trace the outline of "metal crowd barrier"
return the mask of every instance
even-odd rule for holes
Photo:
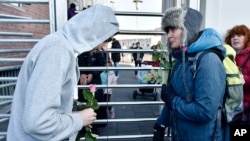
[[[5,15],[0,15],[0,23],[22,23],[29,24],[33,23],[40,24],[51,24],[50,21],[46,19],[42,20],[31,19],[23,17],[17,17],[13,16],[14,19],[2,19]],[[103,69],[110,70],[144,70],[153,69],[157,70],[163,68],[157,67],[150,67],[152,68],[146,67],[103,67],[80,67],[79,70],[105,70]],[[158,88],[162,85],[158,84],[147,84],[143,85],[135,84],[119,84],[115,85],[96,85],[97,88],[104,88],[108,87],[113,88]],[[161,105],[164,103],[160,101],[145,101],[135,102],[128,101],[126,102],[99,102],[100,105]],[[125,118],[121,119],[108,119],[96,120],[95,123],[110,122],[135,122],[148,121],[152,121],[157,120],[154,118]],[[145,138],[149,138],[153,136],[152,134],[146,134],[140,135],[122,135],[100,136],[96,139],[130,139]],[[0,76],[0,89],[4,89],[6,88],[15,86],[15,83],[17,79],[17,75],[15,76]],[[116,15],[123,16],[144,16],[161,17],[163,13],[137,12],[115,12]],[[152,31],[141,31],[125,30],[121,30],[119,34],[127,34],[134,35],[132,34],[141,35],[164,35],[164,32]],[[42,4],[51,2],[51,0],[0,0],[0,3],[29,3]],[[0,39],[0,43],[36,43],[41,39]],[[12,97],[13,93],[5,94],[0,95],[0,105],[11,104]],[[23,62],[25,58],[6,58],[0,57],[0,62]],[[9,49],[0,49],[0,53],[23,52],[28,52],[30,49],[15,49],[17,50]],[[28,36],[32,35],[30,33],[0,32],[0,35],[11,35]],[[110,49],[106,52],[135,52],[135,50],[131,49]],[[9,119],[10,114],[6,113],[0,113],[0,123]],[[154,51],[152,50],[136,50],[136,52],[140,52],[151,53]],[[6,136],[6,132],[0,132],[0,139]],[[79,85],[78,88],[87,88],[88,86]],[[84,141],[84,138],[80,139]],[[4,84],[1,82],[5,82]],[[158,50],[161,51],[163,50]],[[19,68],[20,70],[20,65]]]

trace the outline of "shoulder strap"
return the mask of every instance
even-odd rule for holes
[[[217,54],[221,61],[225,60],[224,59],[224,56],[216,50],[214,49],[208,49],[210,50],[203,51],[198,57],[197,64],[199,64],[201,57],[210,52],[212,52],[216,54],[216,56]]]
[[[199,52],[194,56],[196,57],[189,57],[188,61],[189,61],[193,62],[191,68],[191,69],[193,72],[193,80],[196,76],[196,72],[198,71],[196,71],[200,62],[201,58],[206,54],[210,52],[212,52],[216,54],[220,59],[222,61],[224,60],[224,56],[215,49],[210,49],[203,51]]]

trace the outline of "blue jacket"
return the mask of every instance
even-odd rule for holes
[[[171,83],[176,94],[171,104],[173,110],[176,116],[173,128],[177,133],[178,137],[180,141],[212,141],[214,136],[217,111],[223,97],[225,89],[225,82],[226,76],[222,62],[216,54],[212,53],[208,53],[204,55],[201,59],[197,69],[196,78],[194,79],[192,78],[193,74],[190,67],[193,64],[189,62],[187,58],[192,54],[215,47],[225,56],[225,49],[218,45],[222,45],[222,40],[218,33],[214,30],[209,28],[210,29],[205,29],[197,40],[189,46],[185,52],[185,61],[183,64],[182,57],[182,49],[173,51],[173,55],[176,60],[176,63],[172,72],[170,83]],[[191,102],[186,102],[185,99],[188,91],[191,94],[192,100]],[[222,140],[222,133],[220,131],[218,141]],[[167,114],[169,114],[169,110],[167,110]],[[187,89],[186,91],[185,86]]]

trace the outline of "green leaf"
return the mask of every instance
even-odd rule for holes
[[[83,104],[79,104],[78,107],[79,110],[82,110],[88,108],[87,106]]]
[[[90,125],[88,126],[85,127],[86,132],[92,132]]]
[[[161,60],[161,64],[160,62],[161,67],[162,67],[167,70],[172,69],[172,67],[170,63],[166,60]]]
[[[84,90],[83,93],[83,95],[86,101],[88,102],[92,100],[93,98],[93,94],[88,90]]]
[[[154,51],[152,55],[152,61],[156,61],[160,60],[161,54],[161,52],[156,49],[154,49]]]
[[[98,101],[95,99],[93,99],[92,106],[91,107],[95,110],[99,109]]]
[[[86,132],[85,136],[85,140],[88,141],[96,141],[96,137],[93,137],[91,133],[92,132]]]
[[[80,131],[77,135],[76,140],[74,141],[80,141],[81,136]]]

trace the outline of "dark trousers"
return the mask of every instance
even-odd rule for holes
[[[104,98],[106,102],[110,102],[111,98],[111,94],[104,94]],[[112,106],[109,106],[107,107],[109,111],[110,110],[112,109]]]
[[[142,61],[140,60],[134,60],[135,66],[135,67],[139,67],[137,66],[141,67]],[[138,73],[137,69],[135,72],[135,75],[139,74]]]

